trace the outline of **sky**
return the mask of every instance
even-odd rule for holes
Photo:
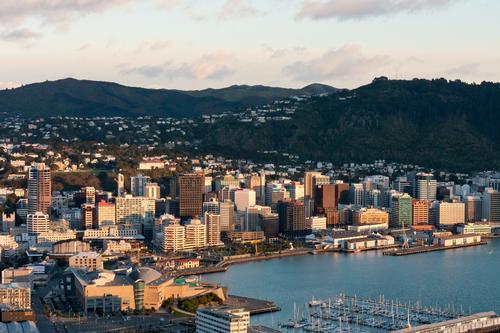
[[[154,88],[196,89],[224,87],[235,84],[261,84],[274,86],[299,87],[316,82],[343,88],[354,88],[368,83],[375,77],[383,75],[396,79],[435,78],[460,79],[467,82],[500,81],[500,1],[496,0],[0,0],[0,89],[16,87],[20,85],[69,77],[116,82],[127,85]]]

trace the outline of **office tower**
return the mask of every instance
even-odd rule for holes
[[[256,205],[256,193],[254,190],[246,189],[240,189],[235,192],[234,197],[234,202],[237,210],[241,212],[246,210],[249,207]]]
[[[146,196],[146,191],[147,177],[144,176],[140,174],[139,175],[130,177],[130,188],[132,196],[136,196],[138,197],[142,196]]]
[[[43,163],[33,163],[29,169],[28,180],[28,213],[34,214],[36,212],[41,212],[49,215],[52,202],[51,175],[50,168]]]
[[[441,226],[446,226],[458,224],[465,222],[465,204],[461,202],[440,202],[437,209],[437,224]]]
[[[344,183],[340,181],[335,183],[335,191],[336,195],[335,200],[335,207],[337,208],[339,204],[349,204],[349,195],[350,187],[348,183]]]
[[[471,196],[466,196],[465,201],[465,206],[466,212],[465,217],[467,222],[476,222],[481,220],[482,218],[482,198],[479,196],[475,196],[469,195]]]
[[[4,212],[2,214],[2,223],[1,232],[8,233],[10,233],[10,231],[14,226],[15,228],[15,219],[16,215],[15,212],[8,213]]]
[[[408,179],[407,177],[403,176],[399,177],[397,177],[393,182],[393,189],[397,191],[398,192],[411,194],[413,190],[412,189],[413,185],[412,184]]]
[[[143,197],[134,197],[130,195],[126,195],[125,197],[116,198],[116,224],[123,224],[132,226],[140,232],[143,232],[142,228],[152,227],[155,214],[155,199]]]
[[[304,173],[304,195],[306,199],[313,199],[314,195],[314,183],[313,181],[315,176],[321,176],[321,172],[309,171]]]
[[[257,206],[252,206],[247,208],[245,212],[243,231],[260,231],[261,229],[260,221],[259,216],[262,215],[267,215],[271,214],[271,207],[265,206],[255,205]]]
[[[119,173],[118,172],[116,182],[117,188],[116,192],[118,197],[123,197],[125,194],[125,178],[123,174]]]
[[[165,182],[166,190],[166,195],[171,198],[175,200],[178,196],[179,190],[178,185],[178,181],[177,177],[171,176],[173,177],[168,177],[166,183]]]
[[[220,209],[219,208],[220,202],[215,199],[212,199],[212,200],[204,202],[203,203],[202,212],[203,216],[206,212],[214,214],[218,214],[220,213]]]
[[[95,206],[91,204],[85,204],[81,205],[81,214],[82,218],[81,220],[82,230],[92,229],[97,228],[94,218],[95,218],[95,214],[94,210]]]
[[[199,333],[247,333],[250,322],[250,316],[249,312],[242,309],[219,309],[201,308],[197,310],[196,319],[196,332]]]
[[[430,202],[427,200],[412,199],[412,210],[413,220],[412,224],[415,225],[422,225],[429,224],[429,214]]]
[[[16,203],[16,213],[19,218],[23,221],[25,222],[27,217],[28,211],[28,199],[24,198],[20,198]]]
[[[404,194],[397,194],[392,197],[392,206],[390,222],[390,226],[394,228],[406,228],[412,225],[412,197],[406,193]]]
[[[299,182],[292,182],[286,186],[287,189],[290,194],[290,198],[294,200],[304,200],[305,192],[304,185]]]
[[[326,214],[326,211],[331,210],[336,210],[335,203],[335,184],[326,184],[324,185],[319,185],[315,186],[314,193],[314,214],[319,215]]]
[[[219,202],[219,212],[218,212],[221,217],[220,219],[220,223],[221,231],[224,232],[228,232],[233,231],[234,209],[235,207],[233,202],[231,201],[225,201],[223,202]]]
[[[221,241],[221,216],[217,214],[207,213],[204,214],[204,222],[206,226],[206,245],[210,247],[215,246],[220,246],[224,244]]]
[[[365,205],[367,206],[371,206],[377,208],[382,207],[383,202],[382,195],[381,191],[377,189],[373,189],[365,193]]]
[[[350,201],[353,205],[360,206],[365,206],[365,192],[364,187],[362,183],[354,183],[356,184],[351,184],[350,189]]]
[[[255,191],[256,195],[256,202],[259,204],[264,204],[265,196],[265,174],[260,174],[262,175],[250,175],[245,178],[245,184],[246,188],[250,189]]]
[[[94,187],[83,187],[81,190],[82,195],[84,202],[84,203],[88,204],[95,205],[96,201],[96,191]]]
[[[197,249],[206,247],[206,225],[201,223],[200,219],[191,219],[185,227],[185,249]]]
[[[483,219],[485,219],[489,222],[497,223],[500,222],[500,192],[495,190],[491,188],[486,188],[483,197]]]
[[[173,252],[182,251],[185,247],[185,227],[180,225],[179,223],[174,221],[169,224],[162,226],[162,238],[161,247],[164,252],[173,251]]]
[[[157,199],[160,199],[161,195],[160,194],[160,186],[156,183],[147,182],[145,186],[145,197]]]
[[[179,206],[180,216],[183,218],[192,217],[196,217],[201,216],[202,212],[202,208],[204,188],[204,174],[185,174],[178,177],[179,189]]]
[[[278,203],[277,208],[279,216],[279,229],[280,233],[294,235],[302,235],[306,233],[305,214],[305,210],[304,203],[300,201],[295,201],[289,200],[287,201],[283,201]]]
[[[415,179],[414,188],[414,192],[416,199],[432,201],[436,200],[437,186],[437,182],[432,174],[426,173],[417,173]]]
[[[204,194],[206,195],[211,192],[213,191],[213,178],[209,176],[205,176],[204,179]]]
[[[49,230],[50,223],[48,214],[45,214],[41,212],[35,212],[35,213],[27,215],[27,230],[29,234],[38,234],[46,232],[50,231]]]
[[[112,225],[116,223],[116,207],[114,203],[110,203],[103,200],[99,202],[98,202],[96,206],[96,226],[97,228],[101,228],[101,226]]]
[[[270,213],[263,215],[264,214],[259,214],[259,219],[260,229],[263,231],[266,238],[273,238],[278,237],[279,231],[279,214],[275,213]]]
[[[234,202],[234,193],[240,188],[236,187],[223,187],[222,189],[218,191],[218,195],[219,201],[223,201],[230,200]]]

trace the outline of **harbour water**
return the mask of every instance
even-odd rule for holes
[[[231,266],[227,272],[207,275],[203,278],[227,286],[232,294],[275,301],[282,308],[282,312],[260,315],[252,318],[252,322],[278,328],[278,324],[288,321],[294,314],[294,305],[306,312],[305,304],[312,299],[327,299],[341,293],[351,295],[377,298],[381,295],[389,299],[416,303],[431,306],[445,306],[452,304],[468,312],[495,311],[500,314],[500,240],[491,240],[488,245],[400,257],[383,256],[381,252],[364,252],[356,254],[333,253],[285,258]]]

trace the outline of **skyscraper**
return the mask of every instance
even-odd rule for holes
[[[179,185],[179,208],[180,216],[184,218],[187,217],[197,217],[201,216],[202,212],[203,199],[204,187],[204,174],[185,174],[178,177],[178,181]]]
[[[130,180],[130,186],[131,194],[138,197],[141,196],[146,196],[146,191],[147,177],[144,176],[140,174],[139,175],[131,177]]]
[[[490,222],[494,222],[496,223],[500,222],[500,192],[495,190],[491,188],[487,188],[483,195],[483,218]]]
[[[51,175],[50,168],[43,163],[33,163],[29,169],[28,182],[28,213],[34,214],[36,212],[41,212],[45,214],[49,214],[52,203]]]
[[[83,198],[84,198],[84,202],[87,204],[95,205],[96,201],[96,191],[94,187],[83,187],[81,190]]]
[[[160,187],[157,183],[147,182],[144,189],[145,191],[144,196],[149,198],[160,199],[161,196],[160,191]]]
[[[406,228],[412,225],[412,198],[407,194],[399,194],[392,197],[392,208],[391,213],[390,226],[396,228]]]
[[[278,203],[277,208],[279,216],[279,229],[280,233],[288,234],[293,235],[302,235],[306,233],[305,210],[304,203],[300,201],[295,201],[289,200],[287,201],[282,201]]]
[[[118,172],[116,181],[117,185],[117,196],[119,197],[123,197],[125,194],[125,178],[123,174],[119,173]]]
[[[228,232],[233,230],[234,208],[234,203],[231,201],[225,201],[223,202],[219,202],[219,213],[221,217],[220,222],[221,231]]]
[[[437,186],[437,182],[432,174],[428,173],[417,173],[415,178],[414,189],[414,194],[418,200],[425,200],[432,201],[436,200]]]
[[[315,176],[320,176],[321,172],[312,171],[308,171],[304,173],[304,195],[306,199],[312,199],[314,195],[314,184],[313,180]]]
[[[429,211],[430,205],[428,200],[424,200],[414,199],[412,201],[412,210],[413,220],[412,224],[415,225],[429,224]]]
[[[211,247],[212,246],[219,246],[224,244],[221,241],[221,216],[217,214],[207,213],[204,214],[204,220],[206,227],[206,245]]]

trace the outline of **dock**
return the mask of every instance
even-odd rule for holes
[[[251,316],[261,314],[267,313],[276,312],[281,310],[281,308],[277,306],[275,302],[263,300],[256,299],[247,297],[232,295],[228,295],[226,305],[233,308],[242,308],[246,310],[244,311],[249,311]]]
[[[483,241],[479,242],[469,244],[450,246],[433,245],[425,246],[420,246],[403,249],[404,248],[394,249],[391,251],[384,251],[382,255],[391,256],[403,256],[417,254],[446,250],[463,248],[477,246],[482,245],[486,245],[488,241]]]

